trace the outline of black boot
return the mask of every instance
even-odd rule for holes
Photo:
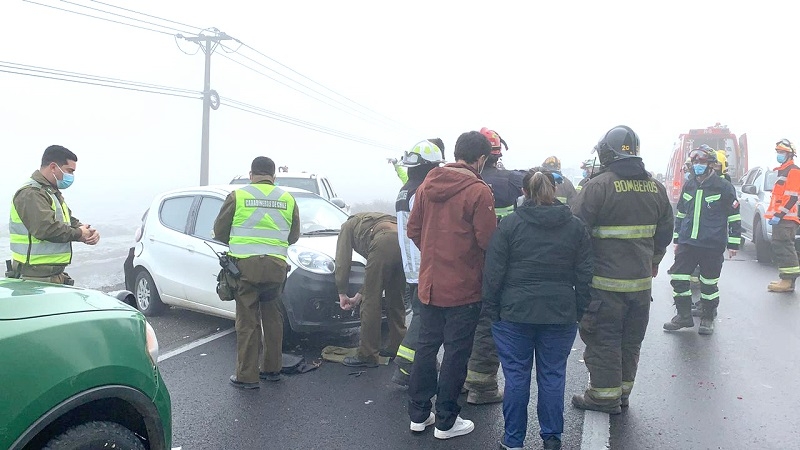
[[[675,331],[684,328],[694,327],[694,322],[691,309],[692,307],[692,302],[690,297],[679,297],[675,299],[675,303],[677,311],[677,315],[672,318],[670,322],[665,323],[663,326],[664,330],[671,331]]]
[[[703,306],[703,313],[701,317],[700,325],[698,329],[698,333],[702,335],[709,335],[713,334],[714,328],[714,320],[717,314],[716,312],[718,303],[718,300],[707,301]]]

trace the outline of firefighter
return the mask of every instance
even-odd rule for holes
[[[798,255],[795,245],[795,237],[799,224],[797,203],[800,190],[800,170],[793,160],[796,155],[795,146],[787,139],[781,139],[776,145],[777,161],[781,164],[777,169],[778,177],[772,192],[769,208],[765,214],[772,228],[772,247],[774,258],[778,266],[780,280],[772,282],[768,285],[768,292],[793,292],[795,287],[795,280],[800,274],[800,265],[798,261]]]
[[[556,197],[561,203],[569,205],[577,192],[572,182],[561,174],[561,161],[555,156],[549,156],[542,164],[542,168],[553,173],[556,179]]]
[[[580,323],[580,335],[585,344],[584,360],[590,374],[590,383],[584,393],[573,396],[572,403],[576,408],[619,414],[622,406],[627,406],[637,370],[640,348],[647,328],[651,298],[651,284],[671,239],[673,228],[672,208],[663,185],[648,175],[639,154],[640,143],[637,134],[628,126],[617,126],[608,131],[594,148],[605,171],[587,182],[571,207],[573,213],[584,221],[592,237],[594,264],[590,303]]]
[[[392,164],[398,177],[403,184],[405,184],[409,181],[409,176],[407,172],[407,167],[402,164],[397,158],[387,158],[387,162]],[[427,141],[432,143],[438,147],[443,157],[445,147],[443,141],[439,138],[429,138]]]
[[[597,158],[592,158],[586,160],[582,162],[581,166],[583,178],[575,188],[577,192],[581,191],[583,186],[594,176],[600,173],[602,167],[599,162]]]
[[[725,150],[717,150],[716,153],[717,164],[715,169],[720,176],[725,179],[729,182],[733,181],[732,180],[728,172],[727,156]]]
[[[444,162],[443,154],[439,146],[428,140],[417,143],[411,150],[406,152],[399,163],[401,167],[407,168],[408,180],[400,190],[396,202],[396,208],[398,236],[406,282],[406,286],[413,314],[411,321],[407,328],[405,336],[396,353],[394,361],[397,366],[391,380],[402,386],[407,386],[409,381],[419,336],[420,321],[419,317],[421,305],[418,294],[418,288],[421,257],[419,249],[407,235],[406,230],[409,216],[414,203],[416,192],[429,172]]]
[[[495,211],[498,221],[513,211],[517,199],[522,193],[522,179],[525,172],[513,170],[507,170],[503,168],[499,158],[502,158],[502,147],[508,150],[507,144],[499,135],[496,131],[483,127],[480,131],[489,141],[492,149],[489,157],[480,175],[492,190],[495,202]]]
[[[718,282],[727,246],[729,258],[735,256],[741,242],[741,228],[738,202],[735,190],[730,182],[719,176],[714,167],[718,165],[715,152],[710,148],[698,147],[690,153],[694,174],[683,187],[676,214],[673,242],[677,244],[674,263],[670,270],[673,295],[677,313],[671,320],[663,325],[664,330],[673,331],[694,326],[692,311],[692,293],[690,287],[690,277],[694,270],[699,267],[700,293],[700,326],[697,332],[702,335],[711,335],[714,329],[714,320],[719,302]]]
[[[481,314],[475,333],[472,351],[469,361],[466,381],[464,387],[468,391],[467,402],[471,404],[486,404],[502,402],[503,396],[497,385],[497,373],[500,365],[494,340],[491,331],[491,318],[487,315]],[[508,148],[506,142],[493,130],[483,127],[480,131],[487,139],[491,146],[491,151],[486,163],[480,175],[493,191],[495,211],[498,221],[513,212],[517,199],[522,193],[522,181],[524,174],[519,171],[512,171],[499,168],[499,161],[502,156],[502,147]]]

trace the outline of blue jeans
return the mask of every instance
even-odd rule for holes
[[[537,407],[537,414],[540,426],[540,436],[544,439],[553,436],[560,439],[563,431],[563,420],[565,385],[567,360],[577,333],[577,324],[532,324],[501,321],[493,324],[492,330],[506,382],[503,409],[505,424],[505,432],[503,442],[510,447],[522,447],[526,436],[528,414],[527,409],[530,398],[531,373],[535,356],[538,392]]]

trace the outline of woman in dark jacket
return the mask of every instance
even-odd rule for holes
[[[492,331],[506,380],[503,408],[506,430],[500,446],[509,449],[522,448],[527,429],[527,410],[530,394],[531,373],[535,356],[538,391],[537,413],[545,449],[560,449],[563,429],[563,410],[567,360],[576,336],[577,325],[589,300],[589,286],[592,276],[592,262],[589,236],[582,221],[572,215],[569,208],[555,199],[555,184],[552,174],[539,171],[527,174],[523,186],[526,200],[522,206],[501,221],[491,240],[485,261],[482,297],[485,310],[493,320]]]

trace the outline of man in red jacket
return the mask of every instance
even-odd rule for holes
[[[491,151],[489,141],[480,132],[473,131],[461,134],[455,145],[456,162],[431,170],[417,192],[407,226],[407,235],[421,251],[421,259],[418,293],[421,302],[419,339],[409,384],[409,413],[412,431],[424,431],[427,426],[437,424],[433,435],[441,440],[470,433],[475,428],[472,421],[460,419],[458,397],[467,374],[467,366],[481,309],[481,285],[485,252],[497,223],[491,189],[481,180],[480,173]],[[446,347],[437,381],[436,358],[441,344]],[[436,416],[431,411],[431,398],[436,395]]]

